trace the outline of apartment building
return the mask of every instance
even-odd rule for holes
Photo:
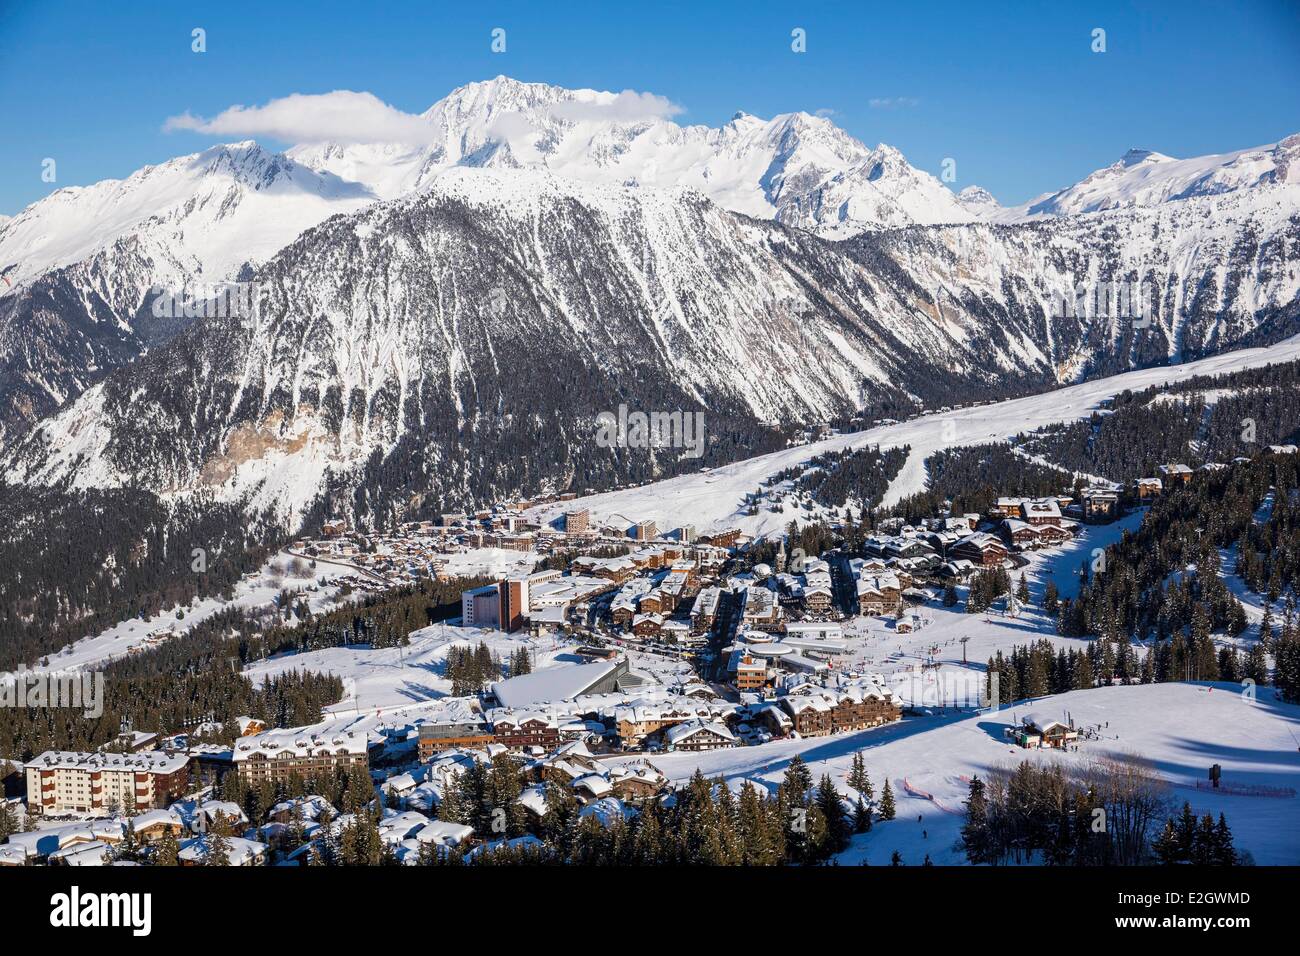
[[[579,534],[587,532],[590,528],[590,513],[588,509],[576,509],[565,512],[565,531],[570,534]]]
[[[302,779],[356,766],[369,769],[368,753],[369,743],[367,734],[327,722],[300,728],[278,729],[239,739],[235,742],[232,756],[234,767],[242,782],[254,786],[266,781],[272,782],[287,781],[295,774]]]
[[[187,791],[189,755],[155,751],[124,754],[111,753],[46,751],[25,765],[29,809],[42,814],[81,813],[115,810],[134,811],[165,807]]]

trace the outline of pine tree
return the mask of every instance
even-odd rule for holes
[[[895,819],[896,810],[894,796],[891,784],[887,777],[883,790],[878,813],[881,820],[887,821]]]
[[[825,840],[821,855],[824,857],[841,852],[849,845],[852,828],[840,797],[829,775],[824,774],[818,786],[814,803],[819,812],[824,824]]]
[[[862,752],[858,751],[853,754],[851,769],[846,781],[850,788],[862,794],[869,785]]]
[[[961,840],[969,862],[976,864],[992,862],[991,853],[991,839],[989,830],[988,811],[985,786],[978,776],[973,776],[969,786],[968,798],[965,803],[966,809],[966,822],[961,831]]]
[[[865,833],[870,831],[872,826],[872,814],[869,807],[861,797],[856,802],[853,818],[853,827],[855,832],[860,833]]]
[[[1059,591],[1054,581],[1049,579],[1045,587],[1042,606],[1044,611],[1050,615],[1055,615],[1059,608]]]
[[[1031,598],[1030,591],[1025,574],[1023,572],[1020,574],[1016,594],[1017,599],[1023,603],[1028,604]]]
[[[218,831],[208,837],[208,851],[205,862],[206,866],[220,866],[224,867],[230,865],[230,844],[226,835]]]
[[[1190,807],[1190,803],[1185,802],[1175,826],[1178,849],[1178,860],[1187,862],[1191,859],[1196,836],[1197,820]]]
[[[1211,860],[1214,865],[1225,866],[1235,865],[1239,862],[1238,855],[1234,846],[1232,834],[1226,822],[1225,815],[1221,811],[1215,830]]]
[[[1210,865],[1215,862],[1217,842],[1215,822],[1208,813],[1201,818],[1194,837],[1191,856],[1191,864],[1203,866]]]
[[[169,826],[157,846],[152,863],[156,866],[179,866],[179,846],[176,836]]]
[[[1183,856],[1179,838],[1172,819],[1167,819],[1164,827],[1160,835],[1153,843],[1153,850],[1158,861],[1164,865],[1172,865],[1183,861]]]

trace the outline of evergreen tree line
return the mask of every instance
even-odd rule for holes
[[[1168,816],[1163,829],[1153,844],[1154,855],[1160,863],[1166,865],[1189,864],[1204,866],[1233,866],[1244,861],[1235,848],[1231,831],[1222,812],[1218,816],[1217,824],[1208,812],[1198,820],[1188,802],[1184,802],[1178,817]]]
[[[231,608],[196,626],[192,631],[146,651],[110,662],[103,667],[104,682],[103,709],[99,717],[88,717],[82,708],[26,707],[0,708],[0,753],[25,761],[46,750],[90,750],[113,743],[120,732],[122,718],[129,718],[135,730],[169,734],[191,729],[209,717],[224,729],[211,737],[228,743],[237,734],[232,721],[242,715],[259,716],[278,726],[295,726],[319,721],[321,708],[341,700],[343,688],[339,678],[308,671],[290,671],[256,684],[237,671],[241,649],[246,643],[240,632],[250,626],[240,611]]]
[[[1058,631],[1069,636],[1098,635],[1114,643],[1140,640],[1154,645],[1152,667],[1154,680],[1258,679],[1266,668],[1265,653],[1273,653],[1277,666],[1272,679],[1288,699],[1300,699],[1300,679],[1293,593],[1288,595],[1288,611],[1281,631],[1274,634],[1271,612],[1261,633],[1261,641],[1246,657],[1216,650],[1211,634],[1219,630],[1236,637],[1248,627],[1245,613],[1220,574],[1220,550],[1240,549],[1237,562],[1258,586],[1274,577],[1250,571],[1250,564],[1286,566],[1300,545],[1290,502],[1297,487],[1298,456],[1266,454],[1218,472],[1201,473],[1189,485],[1172,488],[1152,506],[1141,527],[1107,550],[1104,559],[1090,575],[1087,563],[1081,568],[1079,597],[1059,602]],[[1261,505],[1274,490],[1278,503],[1268,518],[1255,522]],[[1270,550],[1265,556],[1252,541],[1265,542]],[[1279,579],[1275,596],[1283,595],[1283,579]]]
[[[1074,612],[1062,611],[1064,634],[1097,633],[1111,637],[1156,631],[1162,637],[1190,627],[1199,607],[1212,628],[1239,634],[1246,625],[1244,612],[1217,573],[1220,567],[1219,550],[1236,546],[1271,488],[1291,489],[1297,486],[1297,456],[1269,454],[1221,471],[1199,474],[1193,482],[1173,488],[1154,503],[1140,528],[1109,548],[1090,578],[1087,564],[1080,571],[1081,588]]]
[[[997,675],[1000,700],[1013,701],[1115,684],[1145,684],[1197,680],[1218,680],[1236,683],[1249,678],[1261,687],[1271,682],[1266,651],[1258,643],[1245,655],[1235,648],[1216,648],[1207,635],[1194,642],[1179,634],[1144,651],[1127,640],[1113,641],[1100,637],[1083,650],[1056,648],[1046,638],[1027,646],[1015,646],[1007,656],[1000,650],[987,660],[986,693],[992,695],[992,674]]]
[[[910,452],[910,446],[892,448],[882,451],[877,447],[871,447],[827,453],[812,457],[807,465],[787,470],[776,476],[773,481],[793,480],[796,488],[823,506],[842,507],[852,498],[862,507],[871,508],[879,504],[889,484],[898,475]]]
[[[490,651],[485,642],[480,641],[476,648],[466,645],[454,645],[449,649],[446,661],[444,676],[452,682],[451,696],[459,697],[476,695],[484,691],[488,684],[504,677],[500,657]],[[512,659],[512,676],[514,676],[514,666],[519,663],[517,654]]]
[[[981,612],[989,608],[996,599],[1012,591],[1010,575],[1005,568],[998,567],[980,570],[971,578],[965,609],[967,613]]]
[[[0,481],[0,605],[0,671],[31,666],[65,645],[128,619],[152,617],[168,607],[215,595],[230,597],[241,576],[260,567],[284,543],[286,533],[270,513],[249,513],[243,504],[217,502],[202,494],[169,503],[142,489],[68,489],[11,485]]]
[[[1295,596],[1295,582],[1300,581],[1300,498],[1293,487],[1273,492],[1265,520],[1248,522],[1237,544],[1235,571],[1253,591],[1265,595],[1268,601],[1277,603],[1289,585],[1291,598]]]
[[[1160,825],[1169,807],[1165,783],[1156,774],[1140,763],[1109,760],[1095,763],[1070,776],[1060,764],[1037,765],[1025,760],[1009,771],[995,772],[986,782],[975,776],[970,782],[961,842],[969,861],[976,864],[1036,863],[1066,866],[1136,866],[1163,860]],[[1227,849],[1219,862],[1237,858],[1231,847],[1231,835],[1224,821],[1221,838]]]
[[[1126,390],[1085,421],[1051,426],[1029,435],[1019,435],[1015,441],[1029,452],[1041,455],[1062,467],[1125,482],[1156,474],[1156,466],[1177,461],[1194,467],[1207,462],[1228,462],[1239,456],[1252,456],[1268,445],[1300,443],[1300,362],[1291,362],[1214,376],[1197,376],[1179,383],[1134,392]],[[1212,405],[1206,403],[1203,392],[1220,391]]]
[[[438,812],[439,818],[472,826],[480,838],[493,841],[533,836],[538,842],[530,846],[503,847],[473,856],[475,865],[542,864],[610,865],[736,865],[763,866],[820,864],[847,847],[853,833],[870,829],[872,819],[893,819],[893,791],[888,783],[877,803],[859,753],[849,783],[860,787],[854,811],[826,775],[816,785],[803,759],[795,755],[774,795],[766,794],[747,780],[736,794],[721,778],[708,779],[699,771],[667,801],[649,801],[638,806],[636,815],[601,822],[594,814],[580,815],[581,807],[568,787],[551,782],[544,783],[545,810],[539,819],[514,802],[529,782],[526,772],[513,758],[503,755],[465,771],[448,790]],[[467,862],[458,851],[427,847],[421,854],[421,863],[449,865]]]
[[[958,447],[939,451],[927,458],[927,490],[905,498],[896,505],[881,511],[879,517],[901,517],[913,525],[924,518],[969,513],[986,514],[1000,496],[1047,496],[1070,490],[1077,482],[1071,473],[1032,461],[1002,443]]]
[[[330,611],[313,615],[304,608],[296,624],[271,628],[240,650],[245,659],[290,651],[302,652],[326,648],[363,644],[375,648],[405,646],[412,632],[459,614],[461,609],[461,591],[492,582],[492,578],[476,577],[445,582],[425,577],[413,585],[406,585],[367,595],[360,600]]]
[[[1019,434],[1014,441],[1029,453],[1039,455],[1066,469],[1101,476],[1114,481],[1127,482],[1156,474],[1157,465],[1175,462],[1198,464],[1201,460],[1193,452],[1191,444],[1199,435],[1206,407],[1200,395],[1188,395],[1177,401],[1153,401],[1160,389],[1154,387],[1138,393],[1127,390],[1106,403],[1109,407],[1096,411],[1087,419],[1048,427],[1029,435]]]

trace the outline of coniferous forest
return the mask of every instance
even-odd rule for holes
[[[250,514],[238,503],[217,503],[202,496],[168,503],[151,493],[135,489],[67,490],[9,485],[0,481],[0,650],[0,670],[32,664],[66,644],[132,617],[151,617],[163,609],[213,595],[229,595],[242,575],[261,567],[285,540],[284,531],[267,515]]]
[[[1198,376],[1176,384],[1138,392],[1124,391],[1088,419],[1056,426],[1017,437],[1016,444],[1029,453],[1039,455],[1064,468],[1119,481],[1155,475],[1158,465],[1179,462],[1194,466],[1209,462],[1226,463],[1240,456],[1251,457],[1270,445],[1300,442],[1300,363],[1292,362],[1216,376]]]

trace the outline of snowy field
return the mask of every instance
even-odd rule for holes
[[[1278,703],[1266,689],[1254,703],[1244,699],[1238,686],[1219,684],[1158,684],[1077,691],[1035,701],[1032,710],[1071,716],[1078,727],[1099,727],[1100,739],[1082,742],[1077,752],[1025,751],[1003,739],[1003,730],[1031,708],[1006,708],[996,713],[911,717],[888,727],[839,736],[779,741],[754,747],[709,752],[655,755],[652,761],[674,781],[686,781],[698,767],[708,776],[722,776],[735,788],[746,779],[773,792],[795,753],[808,762],[815,781],[828,772],[844,794],[853,753],[861,749],[877,795],[888,778],[896,794],[897,818],[853,839],[853,845],[838,858],[841,863],[887,864],[896,849],[908,865],[920,864],[927,852],[935,864],[966,862],[956,848],[969,777],[1030,760],[1080,766],[1095,758],[1142,758],[1168,783],[1170,800],[1190,802],[1197,814],[1224,812],[1240,849],[1249,850],[1260,865],[1300,864],[1300,798],[1293,796],[1248,796],[1195,789],[1213,763],[1222,764],[1224,786],[1300,790],[1300,706]]]
[[[536,669],[581,663],[584,659],[572,652],[575,645],[561,643],[552,638],[532,638],[524,634],[508,635],[498,630],[462,627],[444,622],[413,632],[408,647],[372,649],[368,644],[280,655],[247,665],[244,673],[254,682],[292,670],[309,670],[333,674],[345,680],[345,700],[327,709],[327,713],[343,714],[359,712],[405,712],[414,706],[448,697],[453,686],[446,674],[447,659],[453,647],[477,647],[480,641],[505,662],[521,647],[529,649]]]
[[[884,449],[910,444],[912,451],[904,467],[888,489],[883,503],[889,504],[925,488],[925,459],[940,449],[1006,440],[1018,433],[1087,417],[1100,403],[1127,389],[1137,390],[1181,381],[1199,375],[1220,374],[1300,358],[1300,335],[1266,348],[1241,350],[1180,365],[1139,370],[1063,388],[1051,393],[932,415],[844,435],[723,466],[646,485],[534,508],[527,515],[546,524],[573,507],[589,507],[593,522],[654,520],[662,530],[693,524],[700,534],[730,526],[758,536],[782,531],[797,511],[746,513],[744,495],[757,491],[763,480],[787,468],[799,466],[815,455],[878,444]]]

